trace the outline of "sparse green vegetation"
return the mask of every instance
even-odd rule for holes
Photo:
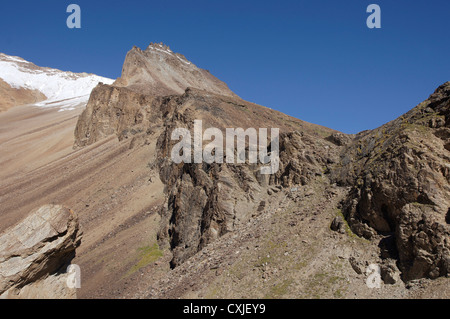
[[[338,209],[337,211],[337,215],[342,217],[344,224],[346,234],[351,238],[363,241],[367,241],[368,240],[361,237],[360,237],[353,232],[350,227],[341,209]]]
[[[334,297],[339,299],[343,297],[343,295],[341,289],[338,289],[333,293]]]
[[[287,279],[282,282],[271,287],[269,292],[263,297],[266,299],[279,299],[283,297],[287,292],[289,287],[292,283],[292,279]]]
[[[336,298],[342,298],[344,292],[346,288],[342,285],[345,280],[344,278],[323,271],[316,273],[310,278],[304,291],[306,298],[320,299],[322,295],[327,295],[331,293]]]
[[[210,299],[217,298],[218,295],[220,291],[219,287],[215,285],[215,286],[210,287],[208,292],[206,293],[205,297],[206,299]]]
[[[140,269],[154,262],[163,256],[163,252],[159,249],[159,247],[157,243],[155,243],[151,246],[147,246],[139,248],[138,248],[140,260],[127,272],[125,276],[129,276],[131,275]]]

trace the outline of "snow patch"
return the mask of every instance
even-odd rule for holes
[[[107,84],[112,84],[115,80],[91,74],[66,72],[54,69],[47,68],[33,67],[26,65],[31,63],[18,57],[13,57],[2,54],[0,56],[0,78],[14,88],[18,89],[23,88],[41,91],[48,99],[35,105],[42,107],[59,107],[63,110],[81,104],[86,103],[93,88],[100,82]]]
[[[169,49],[166,50],[161,48],[162,49],[154,47],[150,47],[151,49],[165,53],[171,55],[173,55],[171,50]]]
[[[168,54],[172,56],[174,56],[179,59],[178,60],[187,65],[189,65],[192,63],[188,61],[187,60],[182,58],[176,54],[175,54],[169,49],[162,46],[158,44],[155,44],[159,47],[156,47],[151,45],[148,47],[152,50],[154,50]]]
[[[191,63],[191,62],[188,61],[183,59],[177,55],[175,55],[180,61],[188,65],[192,64]]]

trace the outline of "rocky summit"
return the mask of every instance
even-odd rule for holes
[[[209,73],[209,71],[199,68],[189,61],[182,54],[173,52],[170,48],[162,43],[151,43],[145,51],[137,47],[133,47],[127,54],[123,65],[121,77],[114,84],[117,86],[125,86],[140,93],[148,93],[154,95],[161,96],[175,94],[182,94],[187,87],[193,87],[211,92],[212,93],[236,97],[226,84]]]

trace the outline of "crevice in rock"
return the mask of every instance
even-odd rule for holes
[[[395,229],[395,225],[393,221],[391,212],[388,206],[389,205],[383,204],[381,206],[381,212],[384,219],[387,223],[389,225],[390,231],[396,230]]]
[[[418,203],[426,205],[435,205],[435,203],[430,199],[429,198],[426,193],[422,193],[418,196],[417,201]]]
[[[449,142],[445,144],[444,147],[447,151],[450,151],[450,142]]]
[[[380,249],[380,257],[383,259],[389,259],[387,258],[398,260],[399,255],[396,240],[394,232],[387,234],[380,240],[378,246]]]

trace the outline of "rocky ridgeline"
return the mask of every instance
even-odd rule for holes
[[[0,298],[76,298],[76,289],[68,287],[66,268],[75,255],[75,249],[80,245],[82,233],[79,226],[77,215],[72,211],[61,206],[51,205],[45,205],[33,212],[24,220],[15,226],[5,231],[0,237]]]
[[[160,244],[170,247],[173,253],[172,267],[179,265],[214,240],[252,218],[254,211],[261,211],[276,188],[306,185],[314,177],[321,176],[343,186],[352,186],[352,191],[342,204],[345,217],[356,234],[379,241],[384,258],[397,260],[405,280],[426,277],[435,278],[449,273],[449,130],[449,83],[444,84],[427,100],[403,116],[377,129],[355,135],[348,135],[298,120],[273,110],[244,101],[231,94],[217,94],[207,86],[170,91],[170,95],[161,95],[168,90],[153,90],[147,70],[162,67],[179,68],[166,59],[176,59],[168,48],[152,45],[145,51],[134,49],[128,55],[141,55],[138,63],[124,63],[123,77],[113,85],[99,85],[93,91],[86,109],[80,117],[75,132],[75,147],[89,145],[113,133],[120,139],[131,138],[130,147],[137,147],[156,139],[157,161],[151,165],[158,169],[167,194],[165,206],[161,212],[162,220],[159,235]],[[176,142],[169,139],[174,128],[181,127],[192,129],[195,119],[203,120],[203,128],[214,127],[223,130],[228,127],[265,128],[275,127],[280,129],[280,167],[277,173],[269,176],[260,175],[258,164],[176,164],[170,161],[170,151]],[[148,90],[140,90],[137,83],[150,85]],[[185,71],[175,70],[182,77]]]

